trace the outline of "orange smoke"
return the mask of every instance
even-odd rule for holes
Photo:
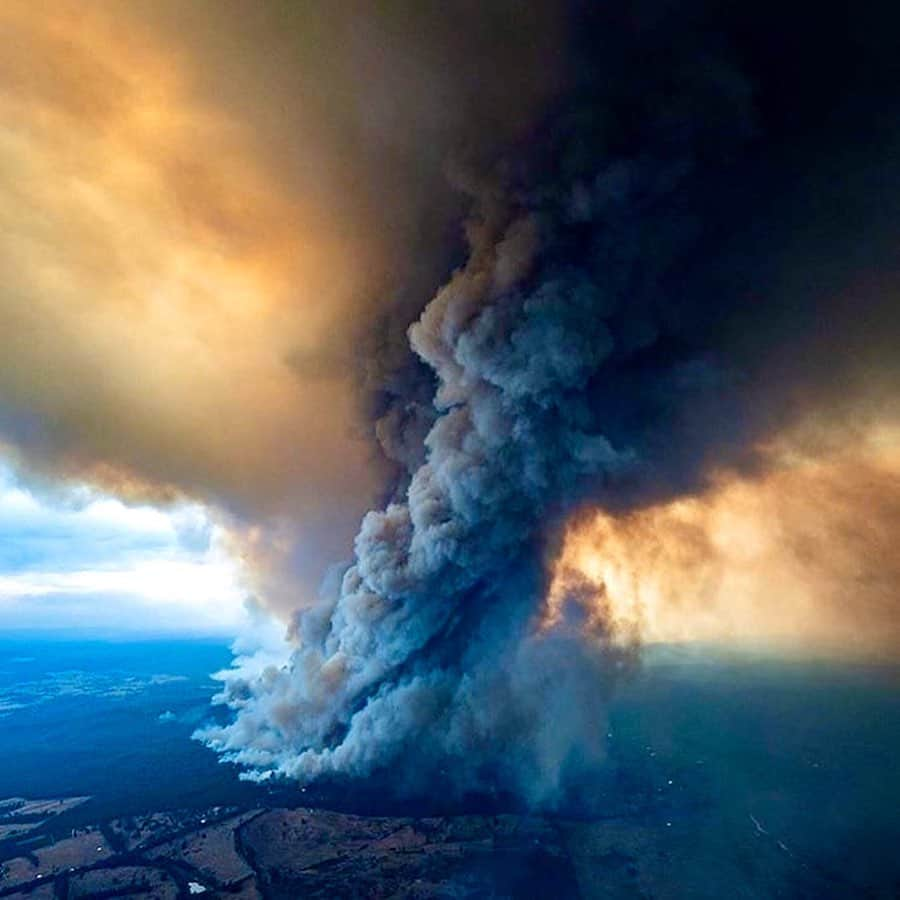
[[[236,115],[236,90],[223,90],[219,102],[202,95],[184,47],[170,46],[153,22],[133,19],[136,8],[61,3],[45,6],[13,2],[0,13],[8,50],[0,63],[0,198],[0,269],[4,274],[0,327],[7,338],[0,374],[0,397],[46,423],[53,432],[39,449],[51,455],[54,466],[113,479],[116,467],[126,473],[117,488],[141,481],[164,488],[170,484],[195,492],[217,491],[264,508],[311,499],[292,475],[312,468],[341,495],[363,496],[369,484],[360,473],[365,455],[346,438],[354,414],[347,377],[322,361],[314,384],[301,384],[289,359],[325,346],[356,300],[363,274],[349,265],[325,198],[286,191],[279,174],[268,167],[253,130]]]
[[[402,265],[445,227],[458,202],[442,170],[452,142],[491,121],[499,140],[524,124],[552,81],[544,71],[527,80],[495,78],[488,93],[476,77],[458,89],[460,65],[477,41],[464,10],[421,9],[415,4],[368,13],[354,3],[324,12],[310,5],[126,0],[117,4],[10,0],[0,8],[4,47],[0,62],[0,309],[0,445],[33,475],[92,482],[120,496],[156,500],[187,496],[228,510],[250,529],[261,528],[292,546],[281,553],[312,594],[327,563],[344,557],[381,475],[367,442],[368,420],[359,400],[363,342],[383,306],[392,302]],[[476,57],[535,74],[550,37],[495,57],[496,38],[484,43]],[[525,32],[535,16],[550,25],[556,14],[518,16]],[[403,284],[413,289],[422,274],[402,270]]]
[[[569,524],[556,562],[543,616],[544,628],[560,620],[572,599],[590,608],[616,640],[658,642],[701,641],[759,642],[819,648],[846,653],[895,653],[900,650],[900,559],[895,548],[900,529],[900,444],[896,431],[873,431],[853,445],[812,458],[780,451],[770,454],[770,468],[758,476],[720,474],[706,493],[625,514],[583,513]]]

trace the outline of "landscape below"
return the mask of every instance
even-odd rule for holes
[[[429,797],[403,797],[376,783],[333,785],[257,785],[244,782],[190,735],[214,714],[209,702],[217,687],[208,674],[228,664],[227,646],[182,642],[105,643],[21,639],[0,642],[0,798],[0,881],[0,897],[64,898],[295,897],[685,897],[892,898],[900,893],[898,797],[900,780],[895,754],[900,728],[900,698],[896,666],[818,660],[700,647],[657,647],[646,653],[644,668],[612,700],[607,724],[608,763],[576,809],[530,812],[505,796],[451,799],[439,784]]]

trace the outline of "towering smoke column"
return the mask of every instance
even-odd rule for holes
[[[449,756],[462,788],[499,784],[537,802],[548,801],[603,758],[603,697],[631,651],[573,596],[569,611],[550,629],[538,629],[544,586],[542,542],[564,513],[588,496],[615,498],[655,479],[686,438],[678,419],[693,404],[711,403],[728,374],[702,353],[702,334],[682,341],[677,277],[696,243],[696,182],[704,166],[718,167],[749,133],[748,89],[741,75],[712,51],[696,55],[669,22],[614,33],[607,48],[611,60],[547,123],[551,138],[535,141],[470,185],[477,211],[468,226],[469,259],[437,293],[409,330],[409,344],[434,377],[433,422],[424,439],[424,455],[397,500],[365,516],[355,541],[355,560],[317,606],[296,616],[296,648],[288,665],[253,678],[230,675],[226,695],[238,714],[234,724],[205,733],[212,746],[259,773],[310,779],[329,773],[364,775],[387,766],[414,742],[422,778]],[[635,68],[638,47],[658,57],[658,65],[642,75]],[[695,478],[681,462],[681,479]]]
[[[564,517],[587,503],[614,510],[702,489],[711,466],[754,466],[757,440],[795,414],[795,392],[773,389],[768,375],[789,373],[809,409],[823,380],[825,345],[810,337],[811,315],[823,316],[823,292],[799,293],[788,305],[760,260],[790,237],[754,191],[792,175],[785,157],[791,124],[775,102],[768,118],[752,96],[768,88],[755,82],[740,44],[710,38],[716,31],[653,6],[589,23],[590,55],[578,57],[571,91],[534,135],[485,170],[460,176],[476,209],[467,226],[468,257],[409,327],[409,345],[419,361],[379,421],[379,436],[410,469],[385,509],[368,512],[355,539],[355,558],[315,606],[296,614],[295,648],[287,665],[227,675],[225,697],[237,714],[232,724],[203,733],[212,746],[261,777],[280,775],[307,780],[330,774],[365,775],[389,769],[401,753],[415,746],[418,779],[449,763],[461,790],[500,785],[536,803],[556,802],[603,758],[603,700],[634,649],[587,597],[574,588],[545,615],[546,561]],[[782,346],[803,347],[809,363],[799,375]],[[821,202],[834,213],[847,198],[842,186]],[[786,141],[761,144],[757,135],[768,125]],[[747,272],[756,276],[764,299],[748,298]],[[739,22],[734,33],[752,43],[752,28]],[[419,399],[432,386],[430,409]],[[838,293],[844,273],[829,285]]]

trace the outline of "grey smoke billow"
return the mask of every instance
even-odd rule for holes
[[[666,106],[648,113],[646,140],[637,153],[600,155],[571,177],[547,185],[498,174],[482,183],[469,229],[469,259],[433,297],[409,331],[409,346],[435,376],[434,420],[424,439],[424,461],[411,473],[404,497],[364,516],[355,544],[355,558],[336,587],[296,620],[297,647],[288,666],[249,680],[239,672],[229,676],[225,692],[238,715],[232,724],[204,735],[215,748],[264,777],[272,773],[307,780],[326,774],[364,775],[388,765],[412,743],[423,760],[452,758],[458,784],[477,789],[483,777],[534,802],[550,802],[571,778],[596,765],[603,757],[603,701],[616,671],[628,662],[629,648],[614,645],[604,626],[583,629],[576,614],[547,633],[537,628],[541,589],[539,530],[593,488],[611,490],[651,464],[652,448],[637,431],[632,441],[611,438],[590,399],[597,378],[615,380],[637,355],[653,345],[661,328],[654,307],[663,300],[661,278],[691,239],[675,211],[704,140],[678,110]],[[659,386],[689,393],[704,382],[679,360],[654,377]],[[622,402],[645,389],[641,377],[637,389],[621,379]],[[590,243],[588,266],[576,245]],[[744,109],[737,110],[736,135],[743,129]],[[711,95],[719,86],[701,85]]]
[[[753,274],[758,246],[744,255],[728,243],[752,227],[755,199],[719,193],[723,179],[751,178],[764,189],[776,154],[761,152],[758,90],[740,55],[660,5],[645,5],[646,21],[620,22],[611,14],[597,22],[590,63],[536,136],[467,181],[475,209],[467,225],[468,258],[426,305],[408,330],[410,385],[398,390],[375,427],[387,453],[410,472],[385,508],[367,513],[356,536],[354,560],[315,606],[296,615],[291,661],[250,675],[238,668],[226,675],[224,697],[235,713],[232,723],[202,733],[210,745],[260,779],[275,775],[301,779],[390,771],[412,749],[420,783],[446,765],[460,790],[500,787],[539,805],[557,803],[604,759],[604,702],[634,650],[573,597],[566,615],[550,629],[540,627],[544,556],[560,519],[586,501],[613,507],[700,488],[709,462],[751,464],[754,439],[790,408],[759,375],[773,355],[766,328],[753,329],[734,270]],[[807,327],[802,309],[795,320],[779,326],[788,342]],[[736,261],[727,279],[719,276],[723,258]],[[760,302],[754,316],[770,319],[773,307]],[[724,221],[734,227],[728,240],[717,233]]]

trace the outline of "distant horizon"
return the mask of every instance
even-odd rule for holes
[[[651,641],[635,649],[635,660],[639,667],[720,665],[730,662],[742,664],[792,663],[900,670],[900,660],[895,655],[874,653],[867,649],[856,652],[794,642],[753,639],[728,641],[716,640]],[[76,630],[62,627],[41,629],[4,629],[0,634],[0,653],[6,645],[35,643],[62,644],[131,645],[135,646],[168,644],[201,645],[221,648],[241,654],[240,644],[245,636],[214,632],[156,631],[132,631],[96,628]]]
[[[70,628],[22,629],[4,629],[0,635],[0,648],[6,643],[43,640],[54,643],[76,642],[81,643],[129,643],[134,644],[167,642],[212,644],[230,648],[237,638],[233,635],[213,632],[157,631],[132,631],[105,629],[96,629],[76,631]]]

